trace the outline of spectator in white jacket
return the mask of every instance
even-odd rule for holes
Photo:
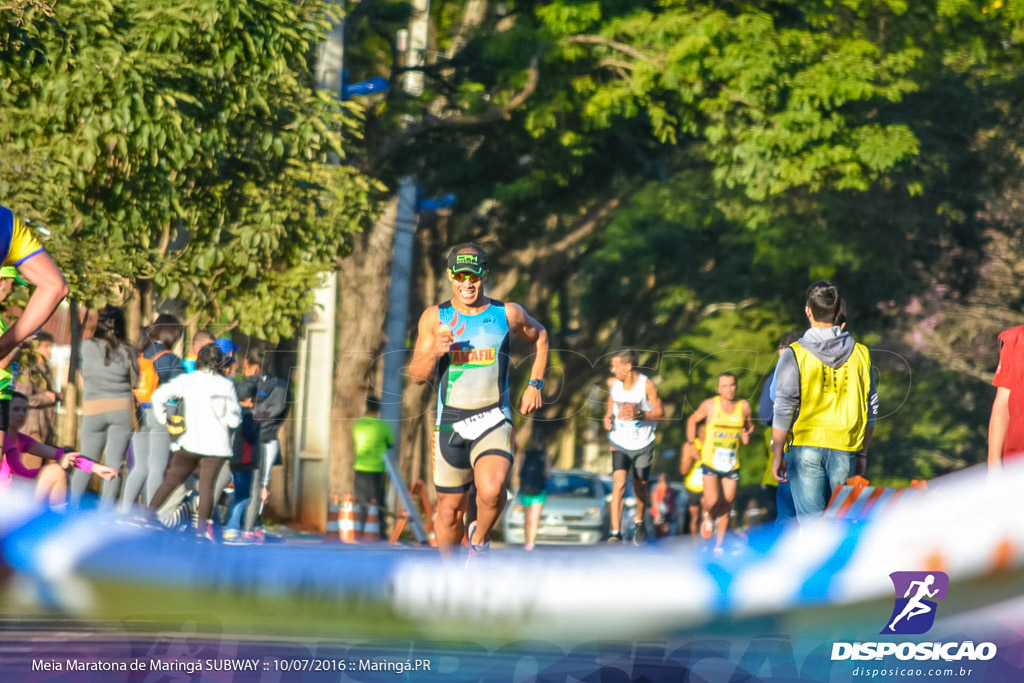
[[[215,500],[215,486],[220,468],[232,455],[231,431],[241,423],[241,410],[232,381],[222,375],[220,369],[224,356],[215,344],[211,343],[200,349],[196,359],[195,372],[180,375],[158,387],[152,396],[152,410],[158,422],[167,424],[167,402],[175,400],[182,404],[185,430],[178,439],[179,450],[173,454],[164,479],[148,506],[151,513],[156,511],[171,493],[198,469],[199,483],[199,529],[208,540],[213,540],[212,512]]]

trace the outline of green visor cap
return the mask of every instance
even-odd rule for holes
[[[12,266],[0,267],[0,277],[13,278],[15,279],[17,283],[27,286],[28,282],[21,277],[16,267]]]

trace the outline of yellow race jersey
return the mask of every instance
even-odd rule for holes
[[[703,473],[700,459],[697,459],[691,466],[685,478],[685,485],[688,490],[693,493],[703,493]],[[701,439],[695,439],[694,444],[699,453],[703,447]]]
[[[0,206],[0,254],[4,254],[0,266],[17,266],[33,256],[44,251],[42,246],[24,223],[17,219],[9,208]]]
[[[25,225],[15,217],[12,211],[4,206],[0,206],[0,252],[3,256],[0,266],[17,266],[33,256],[44,251],[43,247]],[[0,400],[10,400],[15,380],[14,376],[10,369],[0,369]],[[7,325],[0,320],[0,334],[6,331]]]
[[[734,403],[733,412],[727,414],[723,411],[721,397],[715,396],[711,414],[708,418],[704,442],[701,454],[702,465],[716,472],[727,474],[739,468],[738,454],[745,422],[739,400]]]

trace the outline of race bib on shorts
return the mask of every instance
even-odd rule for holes
[[[493,409],[477,414],[454,423],[452,426],[453,430],[466,441],[474,441],[495,426],[506,420],[504,413],[498,407]]]
[[[737,460],[737,452],[735,449],[723,448],[715,448],[712,460],[712,468],[719,472],[730,472],[735,468]]]

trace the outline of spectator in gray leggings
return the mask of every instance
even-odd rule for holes
[[[134,462],[124,485],[121,506],[122,511],[127,512],[145,487],[143,502],[148,505],[164,479],[170,455],[170,436],[165,427],[154,415],[148,396],[140,396],[136,393],[140,405],[139,430],[132,438],[132,446]],[[152,364],[161,385],[184,372],[181,359],[170,350],[182,335],[182,324],[173,315],[161,314],[152,325],[145,329],[139,339],[140,386],[143,380],[143,366],[147,361]]]
[[[84,388],[83,419],[81,430],[82,455],[95,462],[100,462],[105,449],[104,464],[120,472],[129,441],[134,431],[133,423],[132,378],[135,360],[131,349],[125,341],[125,320],[122,308],[107,306],[100,311],[93,338],[83,341],[80,352],[80,364]],[[91,473],[76,469],[71,476],[71,501],[77,506],[90,480]],[[120,487],[120,477],[102,482],[101,505],[106,508],[113,507]]]

